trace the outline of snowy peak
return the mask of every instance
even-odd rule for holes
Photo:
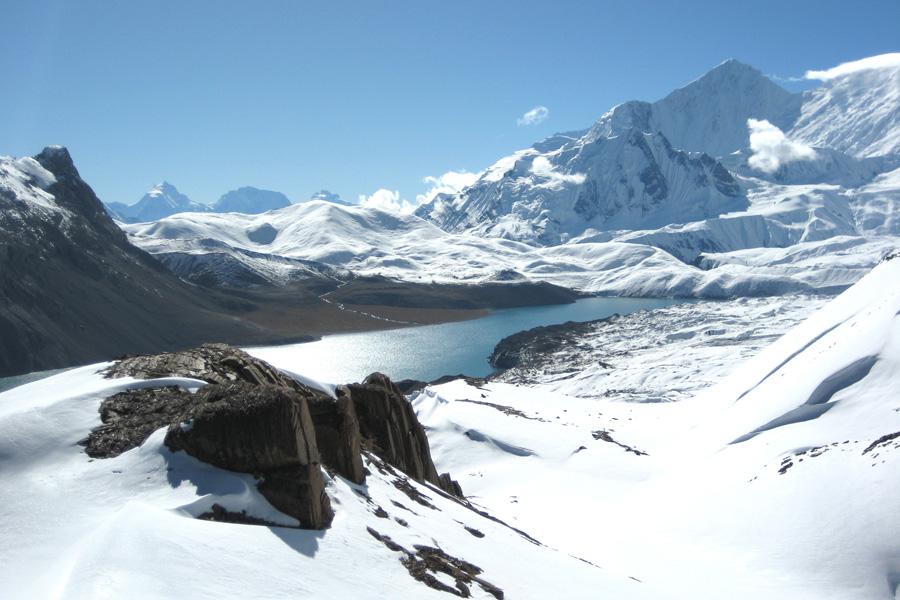
[[[868,157],[900,154],[900,59],[877,67],[852,69],[853,62],[825,71],[810,74],[824,79],[822,86],[804,93],[802,110],[788,135],[814,146],[826,146],[859,157]],[[856,62],[865,64],[868,59]]]
[[[664,133],[675,147],[691,151],[702,151],[717,157],[748,147],[747,119],[764,119],[785,130],[797,119],[803,96],[788,92],[773,82],[756,69],[731,58],[689,84],[672,92],[652,105],[650,120],[651,127]]]
[[[479,234],[547,245],[555,245],[582,234],[587,230],[640,229],[712,217],[748,206],[743,192],[725,168],[706,154],[688,153],[674,148],[662,133],[648,133],[637,127],[630,127],[610,136],[598,136],[598,128],[593,128],[584,136],[542,153],[535,148],[520,152],[492,167],[475,183],[455,196],[440,195],[416,213],[449,231],[472,230]],[[612,122],[616,113],[640,115],[641,105],[622,105],[610,113]]]
[[[185,195],[178,191],[176,187],[167,181],[163,181],[152,188],[136,203],[130,206],[119,203],[112,203],[106,206],[115,218],[128,223],[153,221],[182,212],[205,212],[209,210],[208,206],[193,201]]]
[[[166,206],[180,209],[189,208],[196,204],[185,195],[179,192],[176,187],[168,182],[164,181],[158,184],[148,191],[137,204],[153,205],[161,207]]]
[[[212,208],[212,212],[235,212],[247,214],[257,214],[290,206],[291,202],[285,195],[279,192],[267,190],[246,186],[228,192],[219,198]]]

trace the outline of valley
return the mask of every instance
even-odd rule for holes
[[[806,73],[803,87],[731,58],[656,100],[623,101],[575,130],[547,135],[474,171],[453,171],[421,180],[431,188],[411,201],[386,188],[349,202],[327,189],[295,196],[234,182],[253,145],[246,134],[228,164],[179,165],[181,174],[208,169],[200,203],[164,180],[130,204],[96,194],[65,146],[48,146],[34,156],[0,156],[0,549],[0,588],[9,598],[531,598],[897,600],[900,596],[900,250],[900,58],[896,51]],[[301,143],[345,151],[364,136],[342,132]],[[551,115],[540,104],[517,119],[516,127],[533,127]],[[273,175],[307,167],[266,154]],[[341,156],[341,177],[351,179],[369,168]]]

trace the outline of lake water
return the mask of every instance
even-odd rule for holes
[[[396,380],[404,379],[433,380],[444,375],[461,373],[472,376],[486,376],[493,371],[487,360],[495,345],[503,338],[520,331],[543,325],[600,319],[616,314],[626,314],[645,309],[653,309],[684,302],[684,300],[636,298],[586,298],[571,304],[497,310],[482,318],[466,321],[391,330],[326,336],[320,341],[284,346],[247,348],[250,353],[279,367],[323,382],[344,383],[359,381],[372,372],[379,371]]]
[[[69,369],[64,368],[60,369],[34,372],[26,374],[4,378],[0,378],[0,393],[18,386],[35,381],[66,371]]]
[[[445,375],[463,374],[481,377],[494,371],[486,360],[500,339],[517,332],[539,326],[575,321],[587,321],[686,302],[682,300],[637,298],[586,298],[571,304],[497,310],[482,318],[466,321],[390,330],[325,336],[321,341],[290,345],[247,348],[250,353],[279,367],[322,382],[333,383],[348,383],[361,380],[370,373],[377,371],[387,374],[393,379],[414,379],[429,381]],[[60,369],[0,379],[0,392],[64,371]]]

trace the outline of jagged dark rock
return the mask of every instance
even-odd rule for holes
[[[258,489],[276,509],[296,518],[306,529],[327,527],[333,516],[319,463],[358,484],[364,483],[367,472],[361,459],[364,446],[372,460],[389,470],[395,467],[420,482],[424,481],[462,499],[462,488],[446,473],[438,475],[430,455],[427,438],[410,405],[390,379],[375,373],[362,383],[338,387],[336,399],[308,387],[240,350],[223,344],[208,344],[185,351],[123,358],[107,369],[105,376],[145,378],[184,377],[207,382],[195,392],[175,386],[129,390],[107,398],[100,406],[102,425],[92,431],[85,442],[87,455],[97,458],[111,457],[141,445],[155,430],[168,426],[164,444],[174,451],[183,451],[202,461],[227,470],[254,474],[258,479]],[[249,517],[222,509],[203,518],[248,522]],[[409,487],[407,480],[390,471]]]
[[[452,495],[463,498],[464,496],[461,486],[456,480],[453,480],[449,472],[446,472],[439,475],[439,487]]]
[[[103,425],[94,429],[85,441],[85,452],[93,458],[111,458],[141,445],[154,431],[172,423],[181,422],[185,419],[190,405],[196,401],[194,395],[178,387],[170,386],[161,388],[132,390],[113,395],[102,402],[100,408],[100,414]]]
[[[454,375],[444,375],[438,378],[428,382],[411,379],[405,379],[394,382],[404,395],[410,395],[423,389],[431,385],[439,385],[460,379],[464,380],[475,387],[480,387],[486,383],[486,379],[477,377],[469,376],[461,373]]]
[[[422,545],[414,545],[412,551],[395,542],[390,536],[381,533],[368,526],[366,531],[390,550],[401,554],[400,561],[413,578],[433,589],[445,592],[461,598],[471,597],[470,585],[477,584],[485,592],[498,600],[504,599],[504,591],[480,577],[483,571],[480,567],[464,560],[448,554],[440,548]],[[453,586],[449,585],[437,577],[439,573],[453,580]]]
[[[255,385],[240,382],[224,385],[211,385],[197,392],[196,399],[185,416],[185,422],[170,425],[164,443],[174,451],[183,450],[198,459],[224,469],[261,475],[258,488],[271,504],[284,513],[297,519],[302,527],[316,529],[327,527],[333,516],[320,469],[314,429],[305,398],[293,390],[272,385]]]
[[[345,388],[353,402],[364,442],[373,453],[381,457],[384,461],[402,471],[417,481],[426,481],[452,494],[462,496],[458,483],[447,489],[442,484],[431,457],[425,430],[418,421],[411,406],[399,388],[384,374],[372,373],[362,383],[350,384]]]
[[[341,475],[355,483],[362,484],[365,479],[365,471],[361,455],[361,437],[359,424],[353,402],[343,385],[337,389],[337,400],[320,396],[310,399],[309,407],[315,429],[317,444],[324,464],[334,469]]]
[[[517,368],[531,368],[548,359],[549,356],[563,348],[577,347],[578,339],[581,335],[594,329],[598,324],[614,317],[586,322],[569,322],[553,325],[537,327],[514,334],[502,339],[495,347],[489,358],[489,362],[494,368],[502,370]]]

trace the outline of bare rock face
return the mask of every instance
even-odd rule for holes
[[[255,385],[243,382],[215,385],[201,389],[184,422],[170,425],[165,440],[166,445],[174,451],[183,450],[202,461],[227,470],[256,474],[261,478],[258,489],[276,509],[297,519],[303,528],[320,529],[329,526],[333,516],[320,468],[315,432],[305,397],[294,390],[269,384]]]
[[[86,454],[93,458],[111,458],[141,445],[154,431],[170,424],[183,421],[190,407],[195,400],[193,395],[173,385],[162,388],[134,390],[118,393],[104,400],[100,407],[100,414],[103,425],[94,429],[84,442]]]
[[[139,378],[188,377],[208,383],[195,392],[174,386],[124,391],[105,400],[100,409],[103,424],[92,431],[85,442],[87,455],[97,458],[112,457],[141,445],[154,431],[168,426],[164,445],[219,468],[255,475],[259,491],[276,509],[298,520],[302,528],[321,529],[331,524],[333,513],[325,488],[321,464],[358,485],[365,481],[366,473],[361,455],[364,448],[418,481],[426,481],[462,499],[460,485],[447,474],[437,475],[425,433],[406,398],[389,378],[376,372],[362,383],[338,387],[336,399],[308,387],[240,350],[223,344],[207,344],[187,351],[124,358],[106,370],[107,377],[129,376]],[[249,523],[253,518],[221,509],[204,518]]]
[[[410,404],[397,386],[385,374],[373,373],[361,383],[347,385],[345,389],[352,400],[359,422],[359,430],[370,450],[385,461],[418,481],[427,481],[449,493],[462,497],[460,486],[446,474],[444,485],[437,472],[430,454],[430,449],[424,429],[417,419]]]
[[[309,401],[309,407],[315,429],[317,443],[323,462],[345,478],[361,485],[365,480],[365,471],[362,460],[360,428],[354,405],[345,387],[341,386],[337,391],[337,400],[324,397],[317,397]]]

